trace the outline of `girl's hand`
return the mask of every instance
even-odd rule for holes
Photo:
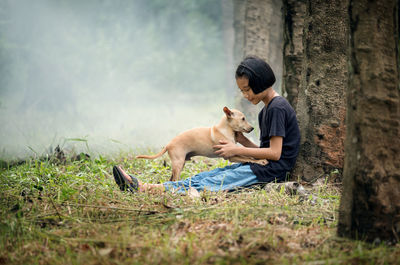
[[[238,148],[234,143],[224,140],[220,140],[219,142],[220,144],[218,145],[214,145],[213,148],[216,149],[218,149],[214,152],[225,159],[227,159],[230,157],[235,156]]]

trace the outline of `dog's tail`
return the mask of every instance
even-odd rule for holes
[[[167,150],[167,148],[165,147],[157,154],[152,156],[144,155],[139,155],[135,157],[137,158],[152,159],[158,158],[159,157],[163,155]]]

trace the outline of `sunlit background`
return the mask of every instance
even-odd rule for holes
[[[0,0],[0,158],[14,158],[45,154],[58,145],[67,150],[112,154],[119,151],[156,150],[165,144],[178,133],[190,128],[216,124],[223,114],[222,109],[225,105],[233,107],[237,90],[234,79],[234,66],[232,62],[233,38],[226,38],[227,23],[223,21],[222,1],[208,0],[195,1],[189,0],[128,0]]]
[[[221,2],[212,0],[194,1],[149,1],[145,0],[125,1],[99,1],[1,0],[0,5],[0,133],[1,158],[36,153],[40,154],[59,144],[67,148],[89,148],[96,152],[113,151],[123,149],[152,148],[161,146],[180,131],[197,126],[209,126],[217,122],[222,114],[222,107],[234,101],[226,96],[227,85],[232,86],[232,81],[226,78],[225,52],[221,24]]]

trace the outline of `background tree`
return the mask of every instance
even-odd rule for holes
[[[283,39],[283,53],[284,51],[283,61],[282,93],[293,107],[297,107],[297,100],[299,88],[300,86],[303,57],[303,35],[304,23],[306,8],[306,0],[284,0],[283,3],[284,26],[283,28],[284,32]]]
[[[234,20],[235,38],[234,51],[235,65],[239,64],[242,59],[248,55],[255,55],[264,59],[270,64],[273,69],[277,79],[274,89],[281,91],[282,61],[282,24],[281,8],[282,4],[281,0],[233,0],[234,6]],[[252,123],[257,123],[257,115],[259,112],[259,107],[253,106],[241,96],[237,96],[238,108],[244,111]]]
[[[398,15],[398,2],[394,0],[382,1],[350,1],[350,29],[351,41],[349,46],[350,62],[350,80],[347,95],[347,128],[345,148],[346,154],[343,181],[343,194],[340,205],[338,235],[363,238],[371,241],[378,240],[399,241],[400,232],[400,103],[398,61],[398,44],[399,38]]]
[[[285,90],[291,103],[295,105],[301,133],[301,145],[297,163],[293,175],[302,177],[306,180],[310,181],[330,172],[335,169],[343,169],[344,141],[345,127],[344,123],[345,111],[345,99],[344,94],[347,83],[347,58],[346,51],[348,36],[347,2],[338,0],[308,0],[306,1],[285,1],[284,7],[285,27],[285,37],[284,64],[285,74],[284,78]],[[296,104],[296,97],[295,86],[299,86]],[[301,43],[299,35],[303,35]]]
[[[232,105],[233,99],[233,95],[235,95],[236,89],[236,85],[233,73],[234,73],[235,69],[234,54],[234,38],[235,34],[233,24],[234,17],[233,10],[233,0],[221,0],[221,8],[222,14],[221,18],[222,28],[222,32],[224,43],[223,41],[225,60],[225,80],[226,86],[225,88],[227,100],[232,102],[228,103]]]

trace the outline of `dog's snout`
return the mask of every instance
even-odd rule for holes
[[[252,131],[253,131],[253,129],[255,128],[251,127],[246,131],[249,133]]]

